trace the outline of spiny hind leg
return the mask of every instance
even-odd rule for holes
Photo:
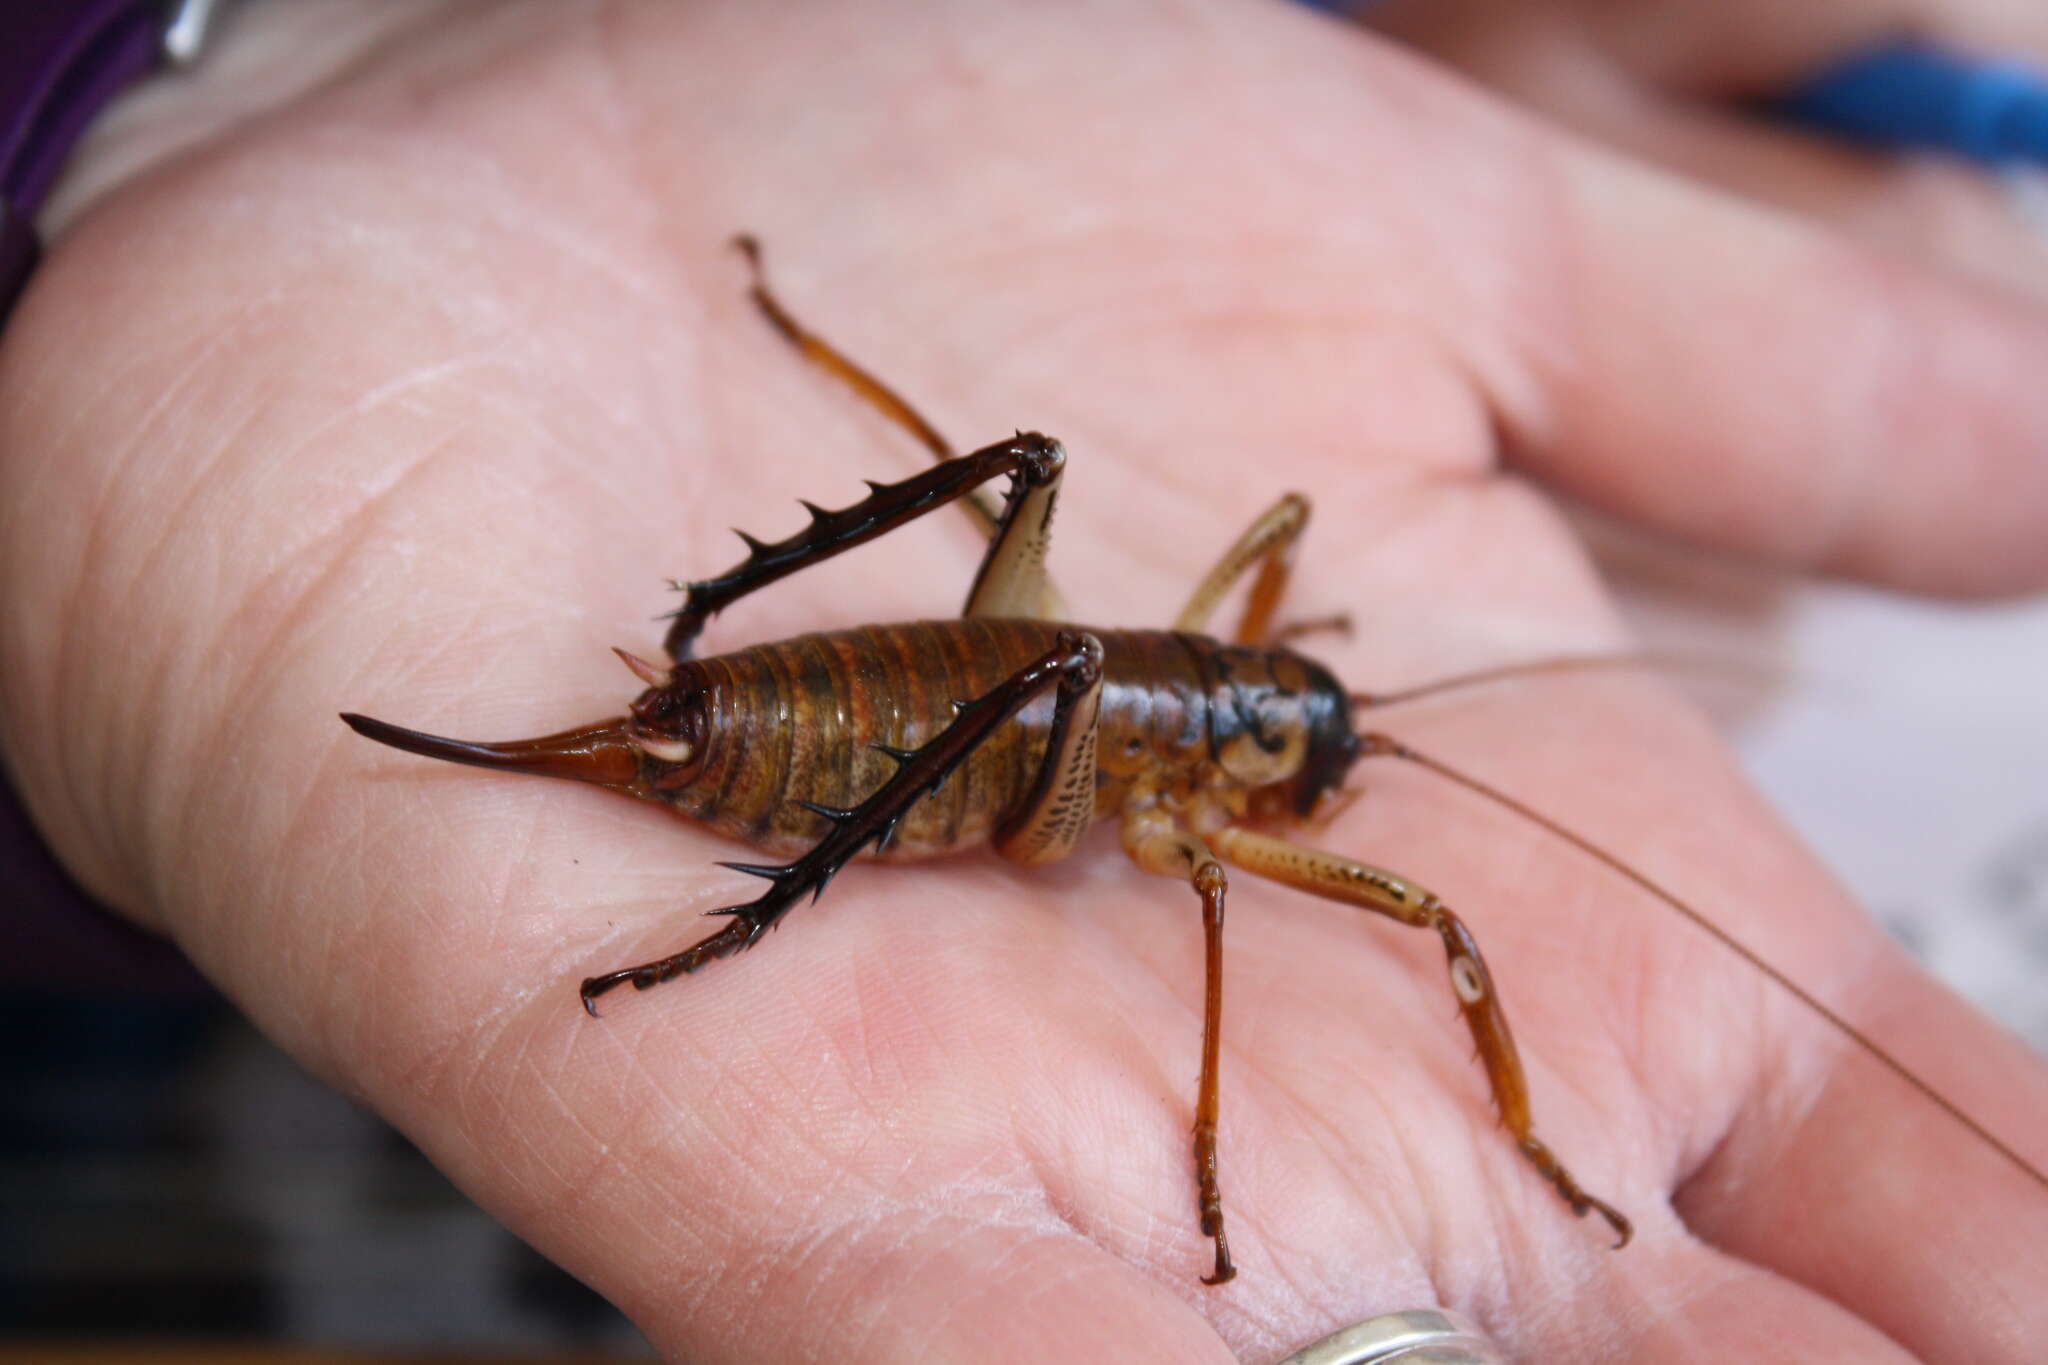
[[[1001,726],[1047,690],[1058,689],[1056,708],[1099,689],[1104,654],[1100,641],[1083,631],[1062,630],[1051,648],[978,699],[956,705],[957,715],[948,726],[916,750],[883,749],[899,763],[896,772],[859,805],[843,809],[800,803],[832,824],[830,831],[811,850],[787,865],[721,864],[770,881],[770,889],[752,902],[712,912],[732,917],[732,922],[713,935],[674,955],[583,980],[579,992],[586,1010],[595,1015],[595,998],[625,983],[643,991],[751,946],[804,895],[818,896],[834,875],[867,844],[886,844],[908,809],[936,788]]]
[[[1218,1174],[1217,1133],[1220,1109],[1219,1078],[1222,969],[1222,937],[1227,879],[1223,868],[1203,841],[1177,826],[1170,815],[1142,796],[1125,804],[1120,833],[1125,851],[1147,872],[1187,880],[1202,900],[1205,941],[1205,984],[1202,1053],[1193,1141],[1197,1174],[1200,1229],[1214,1241],[1214,1271],[1202,1281],[1213,1286],[1230,1281],[1236,1273],[1228,1248]]]
[[[734,238],[734,245],[747,259],[752,279],[748,294],[769,324],[808,361],[826,371],[891,422],[905,430],[928,450],[936,463],[954,459],[956,451],[932,423],[896,391],[815,332],[811,331],[784,305],[768,283],[761,245],[753,235],[743,233]],[[983,493],[970,494],[963,504],[986,533],[994,534],[1000,512]]]
[[[962,615],[968,617],[1017,617],[1056,620],[1064,618],[1064,610],[1046,569],[1051,523],[1060,490],[1060,469],[1055,467],[1048,478],[1014,481],[999,512],[980,489],[969,493],[962,501],[992,540],[972,584]],[[759,240],[744,234],[735,239],[753,274],[750,295],[770,324],[808,360],[826,370],[881,414],[914,436],[943,467],[957,458],[947,440],[901,395],[797,319],[768,285]]]
[[[836,512],[805,502],[811,521],[802,531],[772,544],[740,532],[750,552],[740,564],[714,578],[679,585],[687,594],[664,639],[669,657],[679,661],[689,656],[695,639],[712,616],[753,591],[880,536],[953,500],[998,476],[1009,474],[1013,481],[1007,513],[1031,502],[1031,495],[1044,487],[1056,488],[1065,464],[1065,452],[1057,441],[1037,433],[1018,433],[1012,438],[952,459],[892,485],[869,482],[870,496]]]
[[[1629,1220],[1609,1204],[1586,1192],[1534,1131],[1526,1078],[1493,982],[1475,939],[1460,919],[1427,890],[1393,874],[1358,861],[1231,826],[1209,836],[1220,856],[1249,872],[1334,901],[1387,916],[1407,926],[1435,930],[1446,947],[1451,982],[1461,1014],[1476,1044],[1501,1120],[1525,1156],[1578,1216],[1598,1212],[1618,1234],[1617,1250],[1633,1235]]]

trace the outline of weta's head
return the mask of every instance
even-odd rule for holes
[[[689,782],[701,767],[707,747],[706,711],[700,689],[694,686],[694,670],[686,666],[671,673],[621,651],[616,651],[650,688],[634,702],[626,718],[531,739],[501,742],[462,741],[411,730],[357,714],[343,713],[341,719],[360,735],[408,752],[474,766],[589,782],[639,797],[659,800]]]

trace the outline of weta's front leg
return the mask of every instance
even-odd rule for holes
[[[1462,1016],[1474,1040],[1502,1122],[1523,1153],[1579,1217],[1597,1211],[1617,1233],[1617,1250],[1632,1237],[1632,1223],[1611,1205],[1587,1192],[1534,1132],[1527,1082],[1506,1018],[1478,944],[1462,921],[1425,888],[1368,864],[1232,826],[1210,837],[1222,857],[1246,870],[1321,897],[1387,916],[1407,926],[1434,930],[1445,945],[1452,987]]]

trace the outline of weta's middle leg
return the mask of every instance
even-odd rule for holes
[[[1223,597],[1246,572],[1258,569],[1233,640],[1240,644],[1277,644],[1300,635],[1327,630],[1350,631],[1349,616],[1340,615],[1275,628],[1272,618],[1291,575],[1295,553],[1309,516],[1309,501],[1299,493],[1288,493],[1258,517],[1209,570],[1175,620],[1174,630],[1206,634],[1209,620]]]
[[[1218,1174],[1219,1075],[1222,971],[1222,936],[1227,879],[1223,868],[1202,841],[1178,827],[1170,815],[1141,796],[1125,806],[1120,833],[1125,851],[1146,871],[1187,880],[1202,898],[1205,943],[1205,991],[1202,1053],[1193,1141],[1197,1172],[1201,1232],[1215,1241],[1214,1273],[1202,1279],[1208,1285],[1228,1283],[1236,1274],[1227,1243]]]

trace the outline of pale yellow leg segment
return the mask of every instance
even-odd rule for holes
[[[1207,634],[1207,624],[1221,600],[1246,572],[1256,565],[1260,571],[1253,584],[1235,638],[1238,643],[1253,644],[1267,640],[1272,617],[1292,570],[1295,547],[1308,519],[1309,505],[1305,496],[1290,492],[1261,515],[1208,572],[1174,622],[1174,630]]]
[[[1063,478],[1064,453],[1050,480],[1032,485],[1014,481],[963,610],[964,617],[1014,617],[1061,620],[1065,612],[1047,571],[1052,522]]]
[[[1525,1075],[1493,982],[1475,939],[1459,918],[1426,889],[1386,871],[1355,860],[1235,827],[1211,835],[1213,846],[1228,861],[1252,873],[1328,899],[1388,916],[1407,926],[1435,930],[1446,947],[1451,982],[1461,1014],[1475,1042],[1502,1121],[1522,1151],[1577,1215],[1598,1211],[1618,1234],[1617,1249],[1633,1235],[1630,1221],[1610,1205],[1586,1192],[1543,1142],[1535,1136]]]
[[[1136,863],[1150,873],[1187,879],[1203,900],[1206,975],[1202,1054],[1193,1142],[1197,1173],[1201,1232],[1215,1241],[1214,1271],[1202,1281],[1217,1286],[1232,1279],[1236,1272],[1228,1249],[1218,1175],[1217,1132],[1220,1107],[1219,1082],[1222,969],[1222,935],[1227,879],[1223,868],[1203,842],[1177,827],[1169,814],[1141,798],[1124,807],[1121,829],[1122,845]]]
[[[1029,798],[997,831],[993,845],[1000,856],[1019,863],[1038,864],[1059,860],[1070,853],[1095,819],[1098,744],[1097,721],[1102,684],[1099,670],[1087,689],[1071,695],[1064,689],[1058,694],[1047,747]]]

